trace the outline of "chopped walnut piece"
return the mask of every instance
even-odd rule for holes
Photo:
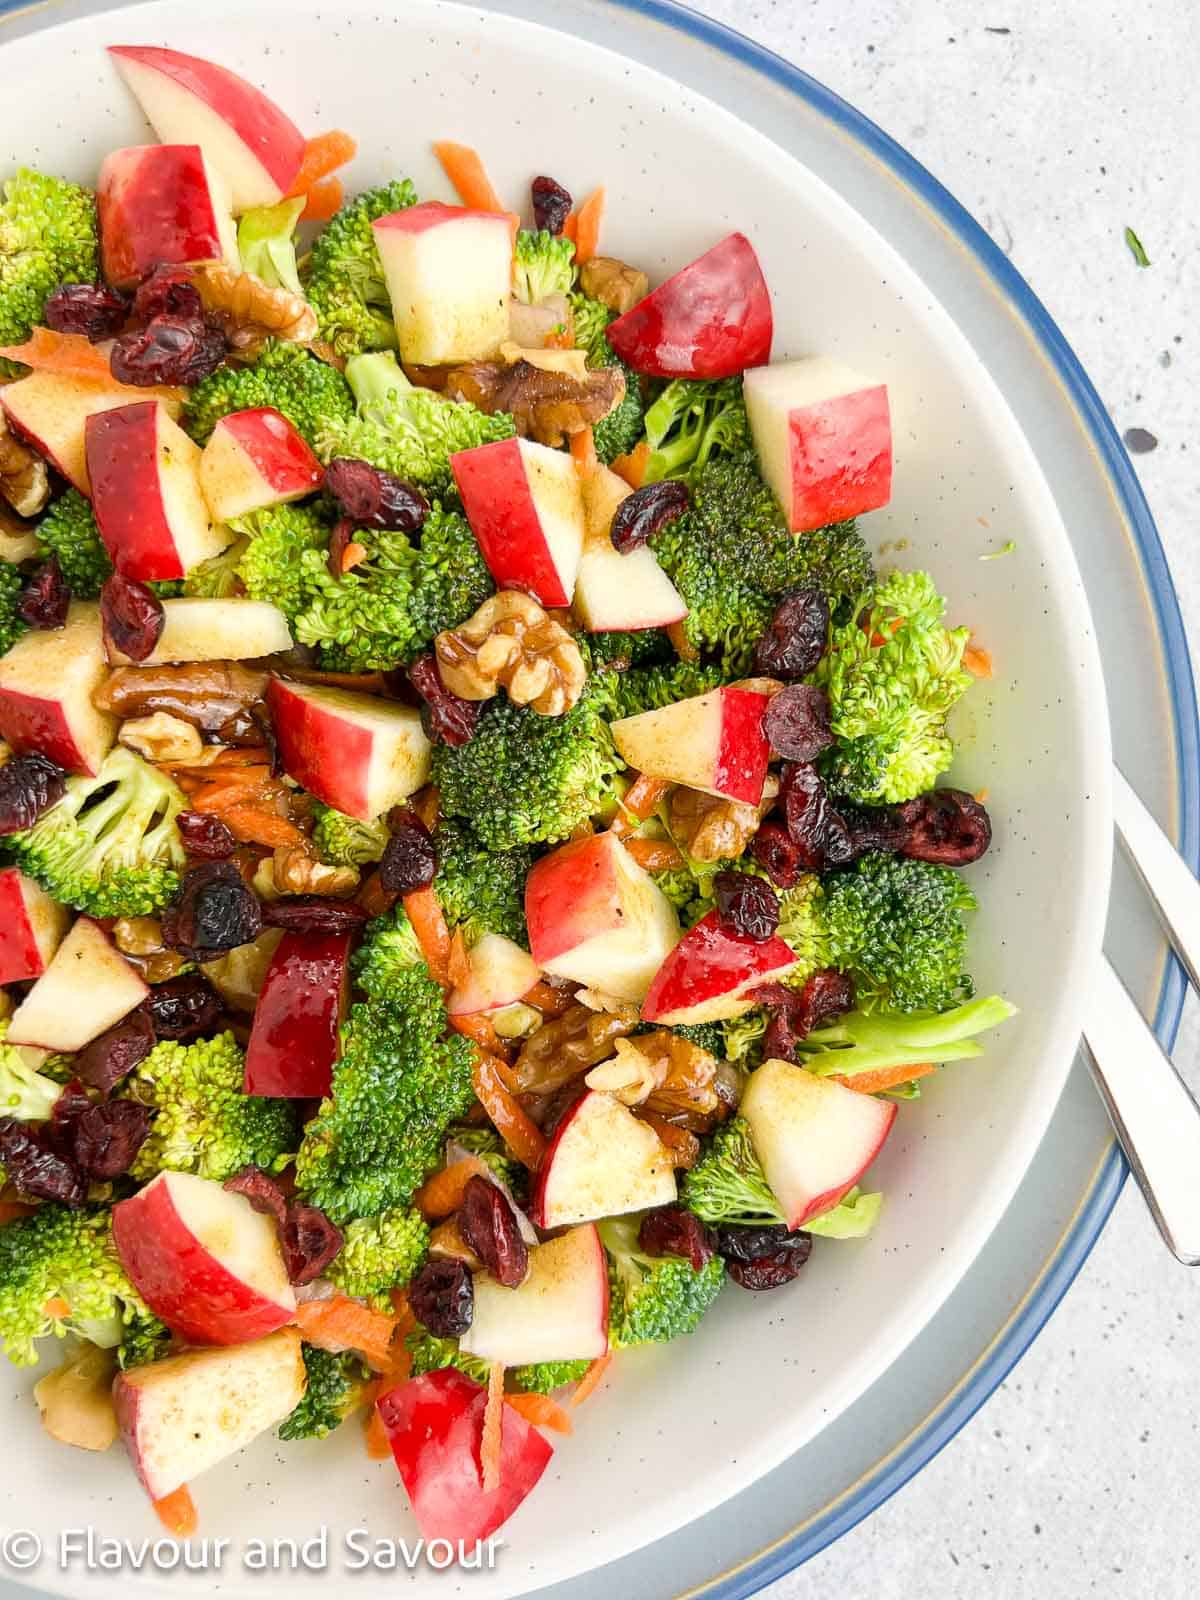
[[[303,843],[280,847],[275,850],[271,868],[273,882],[276,892],[281,895],[312,894],[331,896],[345,896],[357,889],[359,874],[353,866],[330,866],[320,860],[307,840]]]
[[[119,918],[113,925],[112,936],[118,948],[148,983],[159,983],[178,975],[187,966],[187,960],[179,951],[165,948],[159,920],[151,917]]]
[[[612,1055],[616,1040],[629,1035],[638,1024],[637,1007],[627,1004],[620,1013],[593,1011],[583,1005],[575,1004],[560,1017],[549,1020],[525,1043],[510,1073],[513,1088],[518,1092],[529,1092],[546,1095],[570,1083],[592,1067]]]
[[[628,1106],[636,1106],[696,1133],[706,1132],[725,1115],[728,1107],[716,1087],[718,1064],[714,1057],[691,1041],[665,1028],[616,1041],[616,1057],[590,1070],[585,1080],[590,1088],[607,1090]]]
[[[766,800],[759,806],[720,798],[682,787],[672,790],[669,805],[669,828],[673,837],[688,855],[699,862],[711,862],[738,857],[743,853],[756,832],[770,802]]]
[[[166,712],[157,712],[147,716],[124,721],[118,735],[119,743],[132,749],[150,762],[195,762],[201,758],[205,749],[199,733],[194,725]]]
[[[38,555],[42,548],[32,525],[22,520],[9,506],[6,500],[0,497],[0,559],[14,565],[19,564]]]
[[[618,315],[624,314],[645,297],[650,286],[647,274],[615,258],[597,256],[582,265],[579,283],[584,294],[601,302]]]
[[[588,371],[586,381],[581,383],[567,374],[546,371],[523,360],[510,366],[500,362],[477,362],[454,367],[446,373],[444,391],[451,398],[469,401],[488,413],[506,412],[512,415],[517,433],[556,448],[569,436],[600,420],[622,402],[625,392],[625,377],[618,366]]]
[[[448,690],[472,702],[489,699],[503,686],[515,704],[528,705],[541,716],[561,716],[578,701],[587,676],[578,643],[563,625],[550,617],[536,601],[520,591],[504,589],[484,602],[471,618],[457,628],[440,633],[434,641],[440,679]]]
[[[236,273],[222,262],[204,262],[193,268],[193,278],[205,307],[223,327],[234,356],[249,360],[258,354],[268,338],[275,337],[292,342],[306,342],[317,338],[318,326],[316,315],[303,298],[285,289],[271,287],[251,273]]]
[[[4,412],[0,410],[0,497],[22,517],[34,517],[44,508],[49,497],[49,478],[46,464],[38,454],[10,431]]]

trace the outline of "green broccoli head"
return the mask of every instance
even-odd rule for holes
[[[123,1082],[120,1095],[152,1108],[154,1115],[149,1135],[139,1150],[130,1171],[134,1178],[145,1182],[163,1170],[180,1171],[221,1182],[248,1164],[271,1170],[296,1147],[297,1125],[295,1110],[289,1101],[249,1096],[242,1092],[244,1056],[233,1035],[227,1032],[216,1037],[187,1043],[165,1040],[156,1045]]]
[[[2,1019],[0,1023],[0,1117],[7,1117],[22,1121],[44,1121],[49,1119],[61,1092],[62,1085],[27,1064],[19,1048],[8,1044],[6,1038],[10,1019]]]
[[[279,1425],[278,1437],[285,1442],[326,1437],[362,1403],[369,1375],[359,1358],[353,1352],[331,1353],[304,1343],[302,1350],[307,1382],[304,1395],[293,1410]]]
[[[665,665],[678,659],[664,629],[651,628],[626,632],[605,631],[576,635],[576,641],[590,670],[599,672],[608,669],[622,674],[629,669]]]
[[[305,197],[300,196],[271,206],[255,208],[243,214],[238,225],[238,247],[242,268],[270,287],[284,289],[295,295],[304,294],[297,267],[294,233],[299,217],[305,206]]]
[[[512,1369],[511,1377],[515,1388],[522,1392],[548,1395],[565,1386],[580,1381],[587,1371],[590,1364],[588,1360],[576,1360],[525,1364]]]
[[[687,1039],[718,1060],[724,1059],[726,1053],[724,1036],[719,1023],[677,1024],[670,1031]]]
[[[232,520],[229,526],[247,540],[237,564],[237,578],[248,597],[273,603],[291,620],[312,600],[316,591],[310,573],[314,570],[327,574],[327,553],[332,530],[331,522],[319,502],[279,504]]]
[[[961,661],[969,636],[968,628],[946,629],[941,622],[946,603],[926,572],[896,573],[856,598],[847,621],[831,630],[830,645],[812,678],[830,695],[835,743],[820,763],[828,788],[859,803],[906,801],[930,788],[952,760],[953,747],[946,731],[946,715],[972,682]]]
[[[712,457],[747,452],[753,448],[742,393],[741,377],[716,380],[677,379],[667,384],[645,412],[645,436],[650,449],[644,481],[652,482],[667,478],[695,479]]]
[[[324,228],[301,268],[307,297],[317,317],[321,336],[341,357],[350,357],[366,351],[395,349],[397,341],[388,292],[372,228],[373,221],[415,204],[418,196],[407,178],[368,190],[345,205]]]
[[[386,815],[370,823],[365,823],[316,800],[313,806],[314,823],[313,842],[322,860],[331,865],[360,866],[381,860],[389,836]]]
[[[532,863],[532,852],[524,846],[489,851],[467,822],[459,818],[443,817],[434,836],[439,861],[434,887],[450,927],[460,928],[469,946],[487,933],[501,934],[521,944],[528,942],[523,898],[525,880]]]
[[[491,1125],[456,1125],[447,1130],[447,1138],[470,1153],[478,1156],[521,1203],[528,1188],[528,1172],[522,1164],[509,1154],[501,1137]]]
[[[118,1362],[123,1371],[164,1359],[170,1352],[174,1340],[170,1330],[154,1313],[135,1313],[125,1320],[118,1352]]]
[[[219,419],[239,410],[270,406],[282,413],[312,446],[322,431],[353,415],[353,395],[339,370],[311,355],[303,345],[275,340],[250,364],[242,366],[225,365],[192,389],[184,410],[183,426],[200,445],[206,443]]]
[[[684,1175],[682,1191],[683,1204],[707,1224],[772,1225],[785,1221],[781,1207],[769,1187],[751,1138],[749,1125],[743,1118],[735,1116],[716,1130],[699,1162]]]
[[[604,1220],[598,1227],[608,1257],[610,1288],[610,1347],[616,1349],[667,1341],[693,1332],[724,1286],[724,1260],[715,1255],[697,1272],[685,1258],[667,1255],[657,1257],[646,1254],[639,1245],[640,1214]]]
[[[27,625],[19,614],[19,606],[24,588],[24,579],[18,567],[7,562],[0,562],[0,655],[5,654],[27,629]]]
[[[46,300],[62,284],[96,281],[99,269],[98,234],[94,194],[83,187],[24,168],[4,184],[0,204],[0,345],[23,343],[35,325],[42,322]],[[16,376],[21,369],[11,361],[0,361],[0,375]]]
[[[422,1326],[406,1337],[405,1343],[412,1357],[412,1375],[416,1377],[451,1366],[465,1373],[479,1383],[487,1384],[490,1374],[490,1364],[488,1359],[461,1352],[457,1340],[434,1335]]]
[[[826,927],[824,897],[820,879],[814,874],[803,874],[794,888],[779,893],[780,911],[778,934],[792,949],[797,959],[796,967],[782,980],[793,987],[802,987],[813,972],[835,965],[830,949]]]
[[[720,1025],[724,1040],[726,1059],[741,1069],[750,1070],[760,1064],[763,1057],[763,1039],[770,1019],[767,1011],[759,1006],[739,1017],[724,1021]]]
[[[636,665],[625,671],[605,673],[597,683],[596,693],[602,694],[610,715],[615,720],[653,710],[708,692],[726,681],[727,676],[718,665],[683,661],[673,657],[668,662],[641,667]]]
[[[567,295],[572,288],[575,277],[575,246],[573,241],[563,236],[556,236],[545,230],[534,231],[523,229],[517,231],[514,254],[513,290],[517,299],[529,305],[535,305],[556,294]]]
[[[70,776],[63,798],[43,814],[31,829],[12,835],[6,843],[24,869],[57,900],[97,917],[144,916],[163,908],[178,889],[185,853],[175,820],[187,803],[184,794],[169,778],[124,747],[115,746],[104,759],[96,777]]]
[[[373,999],[387,999],[404,992],[412,976],[423,977],[427,971],[417,937],[402,906],[398,904],[393,910],[368,924],[364,937],[352,960],[352,972],[359,987]]]
[[[37,528],[37,536],[46,553],[57,555],[64,578],[76,599],[95,599],[113,570],[111,560],[100,536],[90,502],[74,488],[69,488],[53,504]]]
[[[239,566],[247,552],[249,541],[244,537],[236,540],[218,555],[211,557],[191,568],[182,581],[182,591],[187,597],[217,599],[241,596],[246,592],[239,571]]]
[[[606,464],[633,450],[642,436],[644,413],[641,378],[620,359],[607,341],[606,330],[614,315],[604,303],[579,293],[571,293],[570,298],[574,327],[575,347],[585,351],[587,364],[594,368],[617,366],[622,370],[625,380],[625,393],[618,405],[593,426],[593,438],[598,457]]]
[[[390,1304],[390,1291],[406,1286],[422,1264],[428,1251],[429,1228],[419,1211],[401,1205],[373,1216],[354,1219],[345,1227],[342,1249],[329,1267],[327,1277],[347,1295],[369,1300],[385,1308]]]

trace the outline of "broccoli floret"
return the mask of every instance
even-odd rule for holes
[[[652,482],[667,478],[693,479],[714,455],[746,452],[753,447],[742,394],[742,378],[735,377],[713,381],[678,379],[668,383],[644,414],[645,436],[650,449],[643,481]]]
[[[664,665],[678,659],[665,630],[652,628],[625,632],[604,631],[577,635],[576,641],[590,670],[601,671],[608,669],[622,673],[629,669]]]
[[[470,743],[457,748],[439,745],[434,750],[431,778],[440,788],[443,813],[469,820],[486,848],[507,851],[521,845],[563,840],[601,808],[608,783],[621,768],[590,683],[574,708],[561,717],[544,717],[499,697],[487,703]]]
[[[395,1207],[374,1216],[355,1219],[345,1226],[343,1247],[328,1269],[327,1277],[348,1295],[370,1300],[385,1308],[390,1304],[390,1291],[406,1285],[424,1261],[428,1248],[430,1231],[419,1211],[406,1207]]]
[[[322,431],[353,415],[353,396],[340,371],[311,355],[302,345],[274,340],[251,365],[222,367],[191,390],[184,412],[184,427],[198,443],[205,444],[221,417],[240,410],[267,406],[280,411],[312,446]]]
[[[395,348],[397,340],[386,283],[372,228],[373,221],[415,204],[418,196],[407,178],[368,190],[344,206],[322,231],[301,268],[308,300],[317,315],[321,337],[345,358],[362,352]]]
[[[785,1221],[781,1207],[769,1187],[752,1141],[748,1122],[736,1115],[715,1131],[706,1151],[698,1163],[684,1175],[682,1197],[685,1204],[704,1222],[714,1224],[725,1222],[749,1225],[772,1225]]]
[[[1000,996],[980,997],[946,1011],[899,1013],[893,1010],[855,1011],[808,1035],[799,1045],[808,1069],[820,1075],[851,1076],[863,1072],[974,1058],[983,1053],[975,1035],[1005,1022],[1017,1009]]]
[[[325,1437],[334,1430],[362,1403],[368,1375],[360,1359],[353,1352],[331,1353],[304,1343],[302,1349],[307,1381],[305,1393],[294,1409],[279,1425],[278,1437],[286,1442]]]
[[[693,645],[720,658],[729,676],[747,670],[755,643],[767,626],[783,594],[799,585],[817,584],[833,601],[859,594],[872,579],[868,552],[851,521],[799,534],[790,533],[774,495],[761,478],[752,451],[711,458],[694,481],[692,507],[651,539],[651,547],[690,609],[683,628]]]
[[[528,940],[524,908],[524,882],[532,864],[532,852],[523,846],[504,850],[489,850],[465,821],[447,816],[441,820],[435,836],[439,864],[434,888],[450,926],[460,928],[469,946],[487,933],[501,934],[523,945]]]
[[[588,365],[595,367],[608,365],[616,357],[607,340],[606,331],[615,315],[605,303],[574,290],[568,296],[572,313],[575,347],[584,350]]]
[[[297,1122],[291,1101],[250,1096],[242,1092],[244,1056],[231,1032],[189,1043],[166,1040],[157,1044],[122,1083],[120,1094],[155,1111],[149,1135],[139,1150],[130,1171],[133,1178],[144,1181],[165,1170],[185,1172],[220,1182],[248,1164],[270,1170],[296,1146]]]
[[[528,1363],[513,1369],[511,1375],[515,1388],[524,1392],[548,1395],[565,1386],[579,1381],[587,1372],[590,1362],[586,1360]]]
[[[98,234],[94,195],[83,187],[24,168],[3,185],[3,197],[0,201],[0,345],[21,344],[43,317],[46,299],[62,284],[94,281],[99,273]],[[0,360],[0,375],[16,376],[22,369],[12,361]]]
[[[682,661],[674,657],[668,662],[645,667],[633,666],[629,671],[605,673],[596,691],[602,693],[613,720],[635,715],[709,692],[726,681],[727,676],[718,665]]]
[[[755,1008],[740,1017],[724,1021],[720,1025],[724,1039],[726,1060],[745,1070],[750,1070],[760,1063],[763,1055],[762,1041],[770,1019],[768,1012],[762,1008]]]
[[[284,289],[296,295],[304,295],[297,268],[294,232],[305,203],[304,196],[299,196],[268,207],[253,208],[241,217],[238,227],[238,246],[242,269],[271,287]]]
[[[96,777],[70,776],[64,797],[42,815],[31,829],[12,835],[6,842],[19,862],[55,899],[97,917],[146,916],[165,906],[178,889],[185,853],[175,820],[188,801],[173,781],[122,746],[115,746],[104,759]]]
[[[25,582],[19,569],[8,562],[0,562],[0,655],[6,653],[16,641],[27,629],[27,625],[21,617],[18,610]]]
[[[832,628],[829,648],[812,677],[830,695],[835,746],[822,758],[821,769],[832,792],[862,803],[907,801],[931,787],[952,760],[953,747],[944,727],[947,714],[972,681],[962,666],[962,655],[970,636],[968,628],[946,629],[941,622],[947,604],[926,572],[897,573],[857,597],[844,624]]]
[[[556,294],[567,295],[573,286],[575,275],[575,246],[573,241],[563,236],[556,236],[545,230],[534,231],[522,229],[516,235],[513,270],[513,292],[517,299],[532,306]]]
[[[183,592],[187,597],[217,599],[240,596],[246,592],[239,573],[239,566],[247,552],[249,541],[245,538],[239,538],[218,555],[209,558],[189,570],[182,582]]]
[[[509,1154],[501,1136],[489,1125],[456,1125],[447,1130],[447,1138],[481,1159],[521,1203],[528,1187],[528,1173],[524,1166]]]
[[[136,1313],[126,1321],[118,1351],[118,1363],[123,1371],[154,1362],[167,1356],[173,1343],[170,1329],[154,1314],[148,1312],[144,1314]]]
[[[74,597],[78,599],[95,599],[113,570],[111,560],[99,534],[90,502],[74,488],[69,488],[55,501],[37,528],[37,535],[47,554],[57,555],[64,578]]]
[[[390,835],[385,816],[371,823],[365,823],[319,801],[314,801],[313,808],[314,821],[313,842],[322,860],[332,865],[360,866],[380,860]]]
[[[715,1023],[690,1024],[676,1025],[670,1031],[685,1038],[718,1060],[724,1059],[726,1053],[724,1036],[719,1024]]]
[[[61,1090],[61,1085],[28,1065],[17,1047],[9,1045],[6,1039],[10,1019],[2,1019],[0,1023],[0,1117],[9,1117],[21,1121],[45,1121],[50,1117]]]
[[[150,1313],[119,1264],[111,1234],[108,1209],[70,1209],[54,1203],[42,1203],[31,1215],[0,1225],[0,1341],[13,1365],[30,1365],[37,1361],[36,1341],[52,1333],[61,1336],[70,1330],[110,1347],[119,1344],[125,1320]]]
[[[373,920],[367,927],[364,938],[352,960],[352,971],[358,985],[373,999],[388,999],[401,992],[414,971],[420,974],[426,971],[417,937],[402,906],[397,906],[392,912]]]
[[[820,879],[814,874],[804,874],[794,888],[779,893],[780,911],[778,934],[792,949],[798,962],[782,981],[794,987],[802,987],[813,972],[836,964],[831,953],[826,927],[824,897]]]
[[[434,504],[422,528],[411,611],[413,638],[410,649],[414,654],[429,646],[437,634],[465,622],[495,591],[495,584],[466,518],[457,511]]]
[[[666,1342],[694,1331],[723,1288],[725,1275],[723,1258],[715,1255],[697,1272],[685,1258],[667,1255],[657,1257],[646,1254],[639,1245],[640,1215],[607,1219],[597,1226],[608,1257],[610,1289],[610,1347],[617,1349],[650,1343]]]
[[[237,563],[237,575],[248,597],[273,603],[292,621],[317,591],[309,574],[315,569],[327,575],[327,554],[332,525],[318,503],[281,504],[232,520],[229,526],[248,540]]]
[[[437,1336],[422,1327],[406,1336],[405,1343],[412,1356],[412,1375],[415,1377],[453,1365],[481,1384],[487,1384],[490,1373],[490,1364],[487,1359],[462,1352],[456,1340]]]

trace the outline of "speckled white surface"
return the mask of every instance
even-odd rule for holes
[[[1200,229],[1194,187],[1200,128],[1194,78],[1200,50],[1200,13],[1190,0],[1142,0],[1136,7],[1037,0],[853,0],[700,0],[699,9],[765,43],[843,95],[901,141],[975,213],[1029,279],[1082,358],[1122,433],[1142,428],[1158,443],[1134,457],[1170,558],[1196,653],[1200,653],[1200,556],[1195,543],[1198,474],[1196,359]],[[1200,1453],[1198,1280],[1166,1256],[1136,1190],[1129,1184],[1098,1247],[1060,1309],[1016,1371],[942,1455],[866,1523],[765,1594],[780,1600],[1016,1597],[1070,1600],[1095,1593],[1138,1600],[1171,1600],[1196,1593],[1195,1486]],[[1177,1053],[1196,1086],[1200,1079],[1200,1025],[1191,1006]],[[1126,224],[1140,235],[1152,265],[1139,270],[1123,241]]]

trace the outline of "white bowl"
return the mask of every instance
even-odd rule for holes
[[[496,1569],[469,1578],[477,1600],[526,1592],[608,1562],[702,1514],[799,1448],[862,1392],[924,1327],[1000,1219],[1048,1121],[1075,1053],[1083,978],[1100,944],[1110,863],[1109,732],[1099,660],[1072,550],[1044,479],[1002,396],[959,327],[893,249],[805,165],[720,109],[641,65],[542,26],[430,0],[407,0],[400,18],[380,17],[366,0],[340,0],[335,16],[290,0],[241,6],[169,0],[72,20],[5,44],[0,172],[24,160],[89,181],[109,148],[144,140],[147,132],[101,52],[106,43],[164,43],[213,57],[262,84],[307,129],[345,126],[361,141],[351,188],[408,173],[423,195],[450,198],[428,140],[453,136],[477,145],[501,194],[522,203],[532,174],[547,169],[578,194],[602,181],[609,191],[603,247],[665,275],[736,226],[752,236],[774,295],[777,355],[834,353],[890,384],[896,441],[895,499],[863,527],[886,561],[929,567],[950,599],[951,620],[970,623],[995,659],[996,678],[972,688],[956,730],[962,742],[954,779],[989,792],[997,843],[973,875],[983,903],[972,934],[971,966],[981,992],[1001,990],[1022,1008],[980,1061],[948,1069],[908,1106],[872,1176],[889,1196],[881,1227],[863,1243],[821,1243],[795,1285],[758,1299],[731,1288],[694,1338],[674,1347],[623,1355],[533,1495],[508,1525]],[[353,1423],[329,1441],[297,1447],[265,1442],[197,1483],[202,1533],[234,1540],[220,1575],[223,1594],[284,1594],[293,1579],[244,1571],[240,1551],[251,1535],[307,1537],[327,1525],[331,1575],[346,1570],[342,1535],[357,1527],[385,1539],[414,1531],[392,1466],[367,1461]],[[122,1459],[69,1452],[44,1439],[21,1373],[7,1377],[6,1439],[21,1474],[11,1474],[2,1520],[52,1540],[66,1524],[138,1539],[155,1531],[154,1517]],[[78,1567],[29,1576],[70,1595],[159,1589],[162,1574],[87,1574]],[[390,1592],[395,1574],[357,1573],[357,1593]],[[1013,553],[983,562],[1010,540]]]

